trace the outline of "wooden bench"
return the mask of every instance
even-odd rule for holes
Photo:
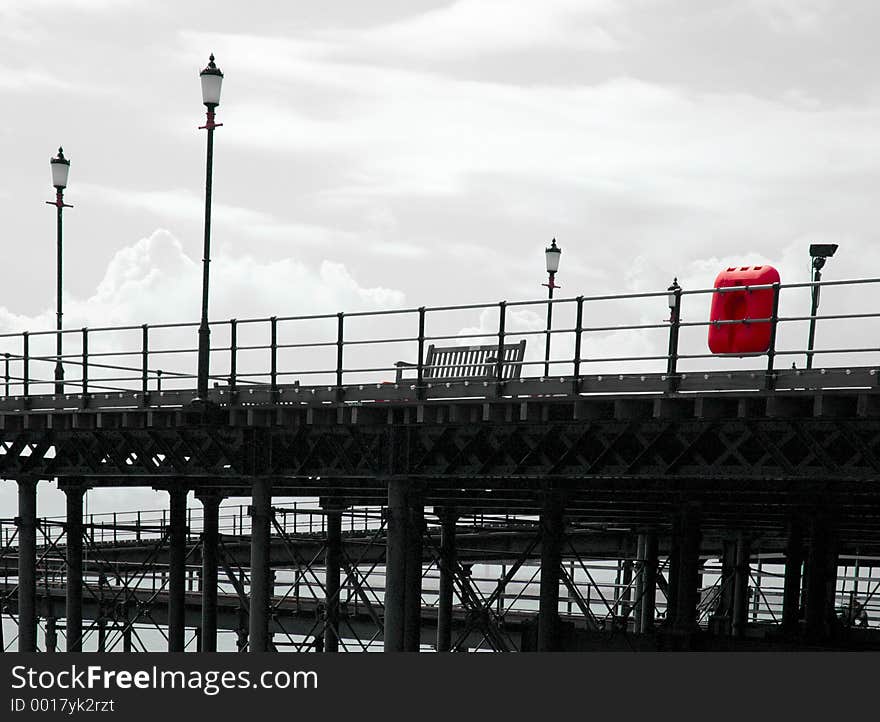
[[[496,379],[499,346],[495,344],[475,346],[459,346],[439,347],[432,344],[427,349],[422,376],[423,380],[463,381],[484,380]],[[518,343],[502,345],[502,380],[520,379],[527,340],[524,339]],[[402,382],[405,369],[417,368],[417,364],[401,361],[395,363],[397,368],[396,383]]]

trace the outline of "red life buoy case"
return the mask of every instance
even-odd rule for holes
[[[768,352],[771,336],[771,321],[761,322],[715,324],[719,321],[743,321],[751,319],[768,319],[772,316],[774,293],[773,289],[744,290],[713,293],[708,334],[708,347],[713,354],[743,355]],[[780,281],[779,273],[771,265],[747,267],[733,267],[719,273],[714,284],[715,289],[721,288],[769,285]]]

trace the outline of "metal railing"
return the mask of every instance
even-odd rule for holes
[[[83,516],[83,527],[94,543],[104,545],[125,544],[162,539],[170,527],[170,517],[168,508],[92,513]],[[328,514],[314,499],[274,504],[272,510],[280,530],[293,536],[326,535],[326,519]],[[525,515],[476,513],[462,516],[457,523],[458,529],[471,531],[501,529],[507,530],[535,524],[537,517]],[[366,507],[359,506],[332,513],[341,514],[343,534],[366,534],[381,528],[386,509],[380,506]],[[218,516],[218,532],[229,537],[249,536],[251,532],[250,504],[222,504]],[[188,543],[197,543],[204,529],[204,517],[200,504],[186,508],[186,536]],[[15,518],[0,518],[0,552],[17,548],[17,526]],[[66,516],[47,516],[37,519],[38,528],[64,531]]]
[[[452,364],[426,364],[427,346],[529,341],[518,381],[506,378],[501,357],[474,376],[466,395],[510,394],[526,381],[564,382],[573,394],[582,392],[582,381],[647,376],[661,385],[645,389],[688,390],[681,382],[705,372],[707,380],[749,368],[752,386],[774,390],[780,377],[809,373],[786,368],[809,354],[825,361],[824,368],[871,370],[880,365],[880,310],[874,310],[880,278],[676,291],[674,308],[668,305],[669,290],[652,292],[297,316],[279,316],[212,322],[211,372],[215,396],[226,402],[243,401],[255,390],[267,393],[270,400],[305,400],[310,389],[330,393],[322,401],[384,400],[389,392],[402,390],[421,399],[448,385],[442,377]],[[62,331],[66,352],[59,358],[69,374],[60,399],[75,407],[100,406],[123,396],[127,404],[143,406],[183,403],[196,386],[197,322],[89,328]],[[1,334],[3,407],[16,408],[36,396],[54,396],[56,355],[53,346],[57,330]],[[705,337],[710,326],[768,324],[770,347],[762,353],[720,357],[706,350]],[[773,292],[772,312],[768,317],[710,322],[708,305],[715,294],[760,292]],[[813,317],[798,311],[808,304],[812,287],[826,287],[823,302],[830,312]],[[807,324],[814,318],[822,323],[823,345],[811,351],[804,346]],[[548,331],[542,319],[548,303],[553,305],[556,326]],[[394,381],[401,360],[411,375],[400,384]],[[546,363],[540,341],[552,340],[552,354]],[[838,380],[837,385],[865,383],[861,377]],[[756,356],[765,361],[753,369]],[[855,304],[859,312],[844,312]]]
[[[563,563],[571,581],[571,587],[561,586],[558,610],[561,618],[580,628],[592,628],[599,632],[625,634],[631,626],[637,602],[637,571],[629,582],[620,581],[620,560],[595,560],[581,564],[566,558]],[[526,561],[512,579],[507,576],[508,566],[501,563],[476,564],[467,579],[482,600],[495,595],[491,613],[508,623],[520,618],[533,618],[538,609],[540,596],[540,567],[537,561]],[[835,593],[835,612],[842,625],[875,630],[880,628],[880,576],[875,575],[876,559],[841,558]],[[747,622],[757,633],[780,625],[782,617],[781,566],[753,561],[749,569],[748,611]],[[87,571],[84,577],[85,585],[110,599],[124,588],[149,593],[167,590],[168,574],[165,565],[122,562],[105,567],[100,573]],[[273,580],[273,597],[301,610],[321,609],[326,591],[320,580],[324,568],[317,566],[308,572],[294,568],[277,570]],[[361,594],[367,589],[371,599],[381,606],[385,591],[385,567],[380,565],[364,569],[358,580],[346,575],[342,582],[339,599],[343,616],[356,615],[365,612]],[[720,564],[710,563],[705,566],[700,592],[699,623],[703,629],[711,627],[713,612],[711,600],[723,582]],[[426,610],[437,606],[439,596],[439,570],[431,563],[422,570],[422,605]],[[61,587],[67,582],[64,567],[41,569],[39,583],[41,587]],[[225,579],[220,580],[217,592],[235,597],[239,591],[249,592],[249,576],[242,571],[239,581],[240,589]],[[197,568],[187,567],[186,588],[189,593],[198,593],[200,580]],[[667,614],[666,599],[658,589],[656,611],[659,625]],[[7,569],[1,581],[14,585],[18,581],[13,569]],[[454,598],[454,609],[464,609],[457,591]],[[855,601],[862,616],[848,614]],[[16,639],[12,636],[6,639],[6,649],[13,648]],[[156,649],[164,649],[164,638],[159,637]]]
[[[108,598],[137,589],[154,596],[168,588],[168,566],[152,553],[136,560],[112,557],[107,553],[134,543],[154,552],[168,539],[168,510],[165,509],[87,514],[83,527],[86,540],[85,586]],[[564,554],[559,612],[565,619],[598,631],[625,632],[639,603],[639,576],[643,560],[588,560]],[[493,599],[492,612],[499,620],[533,617],[540,597],[540,563],[530,558],[522,562],[474,561],[466,563],[468,583],[481,600]],[[843,625],[880,629],[880,558],[861,555],[841,555],[837,571],[835,612]],[[784,571],[776,551],[768,560],[758,547],[749,566],[748,622],[758,629],[781,624]],[[307,572],[293,561],[276,569],[273,583],[274,599],[308,609],[319,608],[324,599],[323,566],[317,557]],[[59,516],[39,519],[37,576],[39,588],[61,588],[66,582],[65,551],[65,525]],[[327,513],[309,501],[274,506],[273,538],[288,543],[295,538],[324,543]],[[361,563],[357,576],[347,575],[343,581],[340,599],[344,615],[362,612],[364,589],[380,607],[384,598],[386,570],[382,562]],[[716,558],[702,564],[698,610],[700,626],[711,627],[725,584],[733,584]],[[527,536],[537,534],[540,526],[534,516],[464,515],[458,522],[459,532],[521,529]],[[17,583],[17,526],[14,519],[0,519],[0,581],[9,594],[14,594]],[[342,528],[369,546],[383,527],[383,507],[345,509]],[[220,531],[227,544],[249,539],[250,521],[247,505],[221,506]],[[436,605],[439,597],[439,572],[435,562],[423,566],[422,603],[427,609]],[[203,517],[194,507],[187,516],[187,541],[192,548],[199,544]],[[239,568],[239,585],[221,577],[219,592],[233,596],[250,588],[246,570]],[[197,594],[200,583],[200,564],[186,564],[186,590]],[[667,611],[661,585],[657,597],[657,616],[662,621]],[[668,561],[661,559],[660,574],[665,574]],[[464,603],[456,591],[455,603],[460,609]],[[436,527],[437,521],[429,514],[428,525]]]

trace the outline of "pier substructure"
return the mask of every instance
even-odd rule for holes
[[[802,573],[802,567],[804,560],[804,549],[802,535],[802,525],[798,520],[794,520],[789,524],[788,537],[785,552],[784,585],[783,594],[782,627],[783,634],[789,638],[797,634],[801,615],[801,605],[802,591],[801,587]]]
[[[202,608],[201,617],[201,637],[200,652],[217,652],[217,615],[218,573],[219,555],[218,551],[219,537],[219,509],[222,498],[215,494],[199,495],[203,507],[202,558],[201,587]]]
[[[183,652],[185,648],[185,568],[187,549],[186,511],[187,501],[187,488],[181,483],[168,490],[170,499],[169,524],[170,533],[169,540],[168,601],[168,652]]]
[[[122,641],[123,639],[123,653],[130,653],[134,651],[133,646],[133,629],[131,623],[131,604],[127,603],[125,606],[125,614],[123,622]]]
[[[96,621],[97,629],[97,652],[102,653],[106,652],[107,646],[106,647],[107,637],[107,621],[106,617],[102,616]]]
[[[834,605],[838,558],[836,531],[832,521],[823,514],[818,514],[811,519],[810,544],[806,565],[805,585],[805,636],[809,642],[825,641],[831,637],[834,625]]]
[[[406,572],[408,512],[408,482],[402,479],[393,479],[388,482],[387,528],[386,549],[385,613],[383,624],[384,630],[384,652],[404,652],[405,635],[405,625]]]
[[[269,621],[270,601],[270,540],[272,485],[268,478],[256,478],[253,483],[252,491],[251,520],[252,529],[251,540],[251,561],[249,633],[249,652],[256,653],[270,651]]]
[[[641,621],[644,587],[644,560],[645,534],[637,534],[636,556],[634,568],[635,572],[635,597],[633,605],[633,634],[639,634],[642,632],[641,625]]]
[[[36,506],[36,492],[38,480],[32,477],[21,477],[17,480],[18,486],[18,500],[19,512],[16,521],[18,528],[18,600],[19,630],[18,649],[22,652],[35,652],[37,648],[36,564],[36,531],[37,527]]]
[[[639,630],[643,633],[648,633],[654,631],[656,610],[656,595],[658,568],[658,538],[656,532],[652,531],[643,534],[643,551],[640,618]]]
[[[561,555],[561,550],[564,533],[563,507],[561,495],[555,492],[546,492],[541,515],[541,562],[538,625],[538,651],[557,651],[560,647],[559,632],[560,622],[558,613]]]
[[[57,618],[51,615],[46,615],[45,649],[46,653],[53,653],[57,652]]]
[[[731,622],[731,636],[740,637],[744,635],[748,617],[751,546],[750,540],[744,532],[739,532],[736,539],[735,556],[735,562],[733,574],[733,588]]]
[[[673,628],[678,607],[678,593],[681,562],[681,513],[673,513],[669,543],[669,552],[668,573],[666,591],[666,616],[663,622],[663,628],[668,629]]]
[[[321,504],[326,514],[325,587],[325,609],[324,652],[331,653],[338,652],[340,632],[339,628],[340,612],[340,572],[342,561],[342,514],[344,507],[337,502],[324,500]]]
[[[725,537],[722,541],[720,557],[721,574],[719,596],[715,614],[715,629],[721,633],[730,636],[732,632],[732,620],[734,604],[734,592],[736,573],[736,559],[737,545],[735,539]]]
[[[700,509],[689,504],[680,512],[679,527],[680,537],[677,582],[677,591],[674,596],[676,603],[674,611],[673,628],[678,634],[689,635],[698,631],[696,614],[699,591],[701,530],[700,523]]]
[[[420,648],[421,624],[421,601],[423,567],[422,566],[424,523],[424,504],[419,494],[411,489],[408,500],[408,518],[405,581],[404,644],[404,650],[408,652],[418,652]]]
[[[438,607],[436,652],[450,652],[452,643],[452,614],[455,574],[457,564],[456,543],[456,524],[458,516],[453,509],[442,509],[438,514],[441,524],[439,574],[440,572]]]
[[[64,488],[66,500],[66,566],[67,576],[66,599],[66,651],[71,652],[82,652],[83,562],[83,504],[85,489],[82,485],[71,485]]]
[[[633,613],[633,570],[634,566],[633,561],[630,557],[630,552],[627,550],[627,557],[621,561],[620,566],[621,574],[620,589],[618,611],[619,616],[626,620],[630,619]]]

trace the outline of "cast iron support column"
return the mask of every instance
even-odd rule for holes
[[[457,515],[455,511],[448,509],[444,509],[439,513],[441,524],[440,551],[440,573],[438,603],[437,644],[436,648],[437,652],[450,652],[452,643],[452,615],[454,584],[454,576],[456,564],[456,527]]]
[[[243,652],[247,651],[248,645],[248,614],[247,610],[241,605],[237,609],[238,623],[235,631],[236,635],[236,648],[238,652]],[[239,578],[239,583],[243,586],[243,574]]]
[[[219,556],[218,552],[219,536],[219,509],[221,500],[219,496],[211,494],[200,497],[203,508],[202,557],[201,592],[202,609],[201,614],[201,652],[217,652],[218,585],[218,574]]]
[[[103,615],[96,621],[98,634],[97,635],[97,652],[102,653],[106,652],[107,628],[107,620]]]
[[[133,645],[132,643],[133,639],[132,628],[129,624],[130,620],[129,616],[127,613],[122,634],[123,638],[123,653],[133,653]]]
[[[561,551],[564,529],[562,502],[561,495],[551,492],[546,494],[541,517],[542,536],[538,626],[538,651],[557,651],[559,647],[559,618],[558,613],[561,558]]]
[[[46,624],[45,645],[47,653],[57,653],[57,619],[53,616],[46,616]]]
[[[719,597],[720,597],[716,613],[726,621],[722,632],[728,636],[732,634],[732,623],[734,604],[734,590],[736,582],[736,542],[732,539],[726,539],[722,541],[721,564],[721,577]]]
[[[391,479],[388,483],[386,570],[384,609],[384,652],[404,652],[404,631],[406,579],[406,557],[408,516],[407,501],[407,481],[400,479]]]
[[[20,652],[35,652],[37,647],[36,569],[36,496],[37,480],[29,477],[17,479],[19,513],[16,521],[18,525],[18,570],[19,584],[18,595],[19,633],[18,648]]]
[[[331,653],[338,652],[339,644],[340,577],[340,570],[342,558],[342,507],[337,503],[330,502],[323,505],[326,513],[326,525],[325,588],[326,594],[325,603],[326,623],[324,631],[324,652]]]
[[[424,504],[419,494],[410,491],[408,508],[409,527],[407,531],[407,540],[405,581],[404,650],[408,652],[416,652],[420,651],[421,630],[422,555],[424,526]]]
[[[623,559],[622,572],[622,590],[619,608],[619,614],[623,619],[628,621],[632,619],[633,593],[632,580],[633,582],[633,560],[629,558]]]
[[[179,483],[169,490],[170,503],[169,522],[170,530],[169,553],[168,614],[168,652],[183,652],[185,645],[185,582],[186,538],[187,534],[186,523],[187,489]]]
[[[794,520],[790,525],[785,557],[782,621],[783,635],[792,636],[797,633],[800,616],[801,584],[801,576],[804,553],[800,524]]]
[[[681,522],[681,532],[680,563],[676,598],[677,602],[674,627],[680,633],[689,635],[697,631],[697,619],[696,615],[699,592],[700,560],[700,547],[701,535],[699,509],[689,506],[682,511]]]
[[[649,633],[653,631],[655,622],[657,578],[658,570],[658,540],[656,532],[645,533],[644,540],[641,611],[640,632]]]
[[[663,626],[671,629],[675,623],[678,600],[677,602],[681,560],[681,517],[680,513],[674,513],[672,520],[667,585],[666,615]]]
[[[640,533],[637,537],[637,544],[635,568],[635,599],[633,609],[633,634],[641,634],[641,624],[642,608],[644,588],[643,584],[644,578],[645,535]]]
[[[102,653],[106,651],[106,636],[108,608],[105,591],[108,586],[108,581],[105,573],[100,573],[98,577],[98,611],[93,625],[97,628],[97,652]]]
[[[832,632],[832,619],[834,615],[834,591],[836,584],[836,579],[838,556],[834,531],[829,520],[821,515],[812,519],[810,546],[807,562],[805,613],[805,634],[810,641],[823,641],[830,637]]]
[[[249,630],[249,652],[256,653],[269,651],[270,641],[269,627],[270,553],[271,495],[271,480],[264,478],[254,479],[252,490],[251,521],[252,526],[251,545],[251,584]]]
[[[750,541],[741,531],[737,537],[734,575],[733,602],[731,625],[731,635],[738,638],[744,634],[748,616],[750,568]]]
[[[83,500],[85,491],[82,486],[66,486],[64,490],[66,498],[66,566],[67,574],[66,597],[66,651],[71,652],[82,652],[83,564]]]

